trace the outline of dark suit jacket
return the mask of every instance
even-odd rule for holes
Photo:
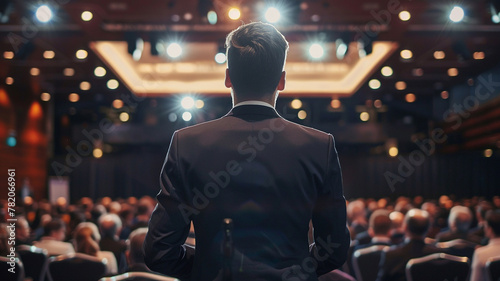
[[[382,253],[379,269],[377,281],[405,281],[406,277],[405,270],[407,262],[411,259],[426,256],[435,253],[443,252],[443,249],[440,249],[432,245],[425,244],[425,242],[421,240],[412,240],[393,247],[387,251]]]
[[[126,261],[125,252],[127,249],[127,245],[125,241],[121,240],[114,240],[113,238],[109,237],[104,237],[100,240],[99,245],[101,250],[104,251],[108,251],[113,252],[117,261],[118,268],[118,272],[121,273],[127,271],[127,265]]]
[[[222,118],[180,130],[174,133],[160,177],[161,190],[157,196],[158,203],[152,215],[144,246],[146,263],[151,270],[186,280],[215,280],[220,273],[222,265],[221,244],[223,237],[221,225],[224,218],[233,218],[233,236],[235,253],[233,258],[234,280],[317,280],[317,275],[321,275],[341,266],[345,261],[350,239],[346,223],[346,211],[339,163],[333,137],[328,134],[290,122],[280,117],[273,108],[255,105],[244,105],[233,108],[231,112]],[[188,235],[191,221],[193,221],[196,235],[196,250],[183,245]],[[312,218],[316,244],[309,248],[308,241],[309,222]]]
[[[482,239],[477,236],[474,235],[467,232],[461,232],[448,230],[446,231],[440,232],[440,233],[436,235],[436,241],[439,242],[445,242],[458,239],[462,239],[473,243],[480,244]]]

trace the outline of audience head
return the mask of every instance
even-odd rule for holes
[[[273,26],[269,24],[260,22],[254,22],[240,26],[229,34],[226,39],[228,69],[226,75],[231,80],[226,80],[226,87],[233,87],[233,93],[241,99],[244,100],[260,98],[273,95],[278,87],[283,73],[286,56],[288,49],[288,43],[282,34]]]
[[[379,236],[385,237],[389,237],[390,236],[390,232],[392,228],[392,223],[387,210],[379,209],[380,210],[375,210],[371,215],[369,221],[369,232],[372,237]]]
[[[75,240],[73,241],[75,248],[76,252],[94,256],[96,256],[100,249],[99,246],[100,236],[96,225],[92,223],[88,222],[82,222],[76,227],[73,238]]]
[[[66,230],[66,226],[64,222],[60,219],[58,218],[54,218],[44,224],[44,236],[54,238],[55,240],[62,241],[65,239]]]
[[[403,229],[404,217],[405,217],[404,214],[398,211],[392,211],[389,216],[391,220],[392,226],[393,229],[397,230],[401,230]]]
[[[487,212],[493,209],[493,205],[490,202],[486,201],[481,201],[476,207],[476,218],[479,223],[485,221],[486,216]]]
[[[346,208],[347,214],[347,218],[351,223],[359,219],[363,219],[363,221],[366,217],[366,210],[365,203],[361,200],[358,199],[351,202],[347,205],[347,210]]]
[[[434,202],[426,202],[421,205],[421,209],[428,212],[430,217],[433,218],[437,217],[436,216],[438,211],[437,206]]]
[[[29,224],[25,217],[21,216],[19,216],[18,218],[17,216],[17,221],[15,231],[17,240],[23,240],[21,241],[27,240],[31,237]]]
[[[105,214],[99,218],[99,225],[100,231],[103,237],[108,237],[115,238],[120,230],[122,226],[122,224],[121,220],[119,216],[115,214]]]
[[[127,252],[127,260],[129,264],[130,267],[130,265],[139,264],[143,264],[144,262],[144,256],[142,250],[143,245],[148,229],[144,227],[145,228],[139,228],[131,232],[131,233],[128,240],[129,244],[129,248]]]
[[[485,232],[486,230],[486,234],[490,239],[492,238],[496,238],[500,237],[500,210],[499,209],[495,210],[489,210],[486,216],[486,227]]]
[[[426,235],[430,225],[430,221],[429,214],[425,211],[418,209],[410,209],[405,216],[404,224],[406,232],[409,238],[414,239],[419,239],[423,240]]]
[[[450,213],[448,218],[448,222],[449,226],[452,231],[465,232],[469,230],[470,225],[472,221],[472,214],[468,207],[461,206],[453,206],[455,207],[451,208]]]

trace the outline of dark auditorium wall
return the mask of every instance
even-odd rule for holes
[[[414,166],[415,170],[411,173],[400,175],[397,169],[401,162],[398,158],[368,155],[364,156],[340,155],[340,159],[343,171],[345,192],[346,198],[365,197],[390,197],[394,198],[401,195],[410,196],[421,195],[427,198],[436,198],[443,194],[453,194],[458,197],[485,196],[500,195],[500,161],[499,157],[485,158],[480,153],[470,152],[452,155],[435,155],[425,158],[421,165]],[[130,152],[106,155],[100,159],[88,157],[83,159],[82,163],[70,174],[70,194],[72,202],[86,195],[95,198],[106,196],[117,197],[139,196],[146,195],[155,196],[159,189],[158,180],[161,167],[168,147],[150,147],[148,148],[138,148]],[[403,177],[404,182],[396,182],[392,192],[383,174],[390,172]],[[402,155],[406,160],[408,160],[408,155]]]
[[[48,105],[41,104],[36,98],[27,98],[25,93],[19,92],[15,89],[11,88],[5,89],[0,87],[0,182],[2,187],[6,187],[0,193],[0,199],[7,199],[7,173],[8,169],[16,169],[16,193],[19,194],[23,183],[24,178],[29,178],[31,188],[34,194],[35,199],[39,200],[46,197],[46,178],[48,153],[47,124],[47,119]],[[14,136],[16,140],[15,146],[7,146],[7,137]]]

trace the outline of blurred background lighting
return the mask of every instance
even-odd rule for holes
[[[369,82],[369,87],[374,90],[379,89],[381,86],[381,82],[377,79],[371,79]]]
[[[75,53],[75,55],[77,59],[82,59],[80,60],[87,58],[88,54],[88,52],[86,50],[80,49]]]
[[[129,115],[127,112],[123,112],[121,113],[120,113],[119,117],[120,121],[125,122],[129,121],[130,116]]]
[[[234,20],[238,20],[240,18],[241,14],[240,10],[237,8],[232,8],[228,11],[228,15],[230,19]]]
[[[82,20],[87,22],[91,20],[92,20],[93,16],[92,12],[88,11],[83,11],[81,14],[81,18]]]
[[[463,9],[459,6],[454,6],[451,11],[449,17],[450,20],[457,23],[462,21],[464,19],[465,13]]]
[[[192,118],[192,114],[189,112],[184,112],[182,115],[182,119],[187,122],[191,120]]]
[[[306,119],[307,115],[307,112],[304,110],[300,110],[298,113],[298,117],[301,121],[302,120]]]
[[[172,58],[178,58],[182,53],[182,47],[177,43],[173,43],[169,44],[166,51],[167,51],[167,55]]]
[[[115,79],[111,79],[107,81],[107,87],[112,90],[117,89],[119,86],[119,82]]]
[[[290,104],[293,109],[300,109],[302,106],[302,101],[299,99],[295,99],[293,100],[292,100],[291,104]]]
[[[393,70],[392,68],[388,66],[384,66],[381,70],[381,74],[386,77],[392,76],[393,74]]]
[[[311,44],[309,48],[309,55],[314,59],[318,59],[322,58],[324,54],[324,50],[323,46],[320,45],[322,44],[315,43],[313,44]]]
[[[401,11],[399,14],[399,16],[400,20],[404,21],[408,21],[411,17],[411,16],[410,12],[406,11]]]
[[[118,109],[122,108],[124,104],[122,100],[120,99],[115,99],[114,101],[113,99],[112,106],[117,109]]]
[[[275,23],[279,21],[281,16],[281,15],[278,9],[274,7],[269,7],[266,12],[265,15],[266,20],[271,23]]]
[[[367,112],[361,112],[360,115],[360,120],[364,122],[368,121],[370,117],[369,113]]]
[[[93,156],[98,159],[102,157],[103,156],[103,152],[101,148],[94,148],[93,152]]]
[[[72,93],[68,96],[68,100],[71,102],[78,102],[80,97],[79,96],[77,93]]]
[[[48,5],[40,5],[36,10],[35,15],[38,21],[44,23],[46,23],[50,21],[53,17],[53,13],[51,9]]]
[[[100,66],[99,66],[97,67],[96,67],[94,71],[94,75],[97,77],[102,77],[106,75],[106,69]]]
[[[181,106],[185,109],[190,109],[194,107],[195,103],[194,99],[191,97],[183,97],[181,101]]]
[[[40,97],[42,101],[46,101],[44,102],[50,101],[51,97],[51,95],[47,92],[43,92]]]
[[[43,57],[46,59],[53,59],[55,56],[55,52],[51,50],[46,50],[45,52],[44,50]]]

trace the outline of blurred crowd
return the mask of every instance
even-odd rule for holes
[[[406,280],[404,270],[408,260],[414,258],[440,252],[458,255],[468,255],[471,260],[471,280],[485,280],[484,266],[488,258],[500,255],[500,196],[489,199],[477,197],[458,200],[445,195],[435,200],[426,200],[418,195],[414,198],[400,197],[393,201],[388,198],[374,199],[358,199],[348,201],[347,208],[348,225],[351,232],[352,241],[348,260],[341,270],[355,278],[356,273],[352,264],[352,256],[355,251],[377,245],[392,246],[389,250],[384,252],[379,265],[378,280]],[[113,275],[125,272],[136,271],[146,272],[150,271],[144,263],[142,251],[142,246],[147,230],[148,221],[156,203],[156,199],[146,196],[141,198],[113,199],[106,197],[95,200],[85,197],[70,205],[63,197],[52,204],[45,200],[35,202],[28,196],[16,208],[15,245],[32,245],[46,250],[49,256],[54,256],[75,253],[81,253],[107,260],[107,275]],[[6,256],[9,250],[7,222],[8,216],[6,202],[0,202],[0,256]],[[468,243],[473,247],[471,253],[454,253],[443,243],[457,240]],[[190,233],[187,243],[195,244],[194,233]]]

